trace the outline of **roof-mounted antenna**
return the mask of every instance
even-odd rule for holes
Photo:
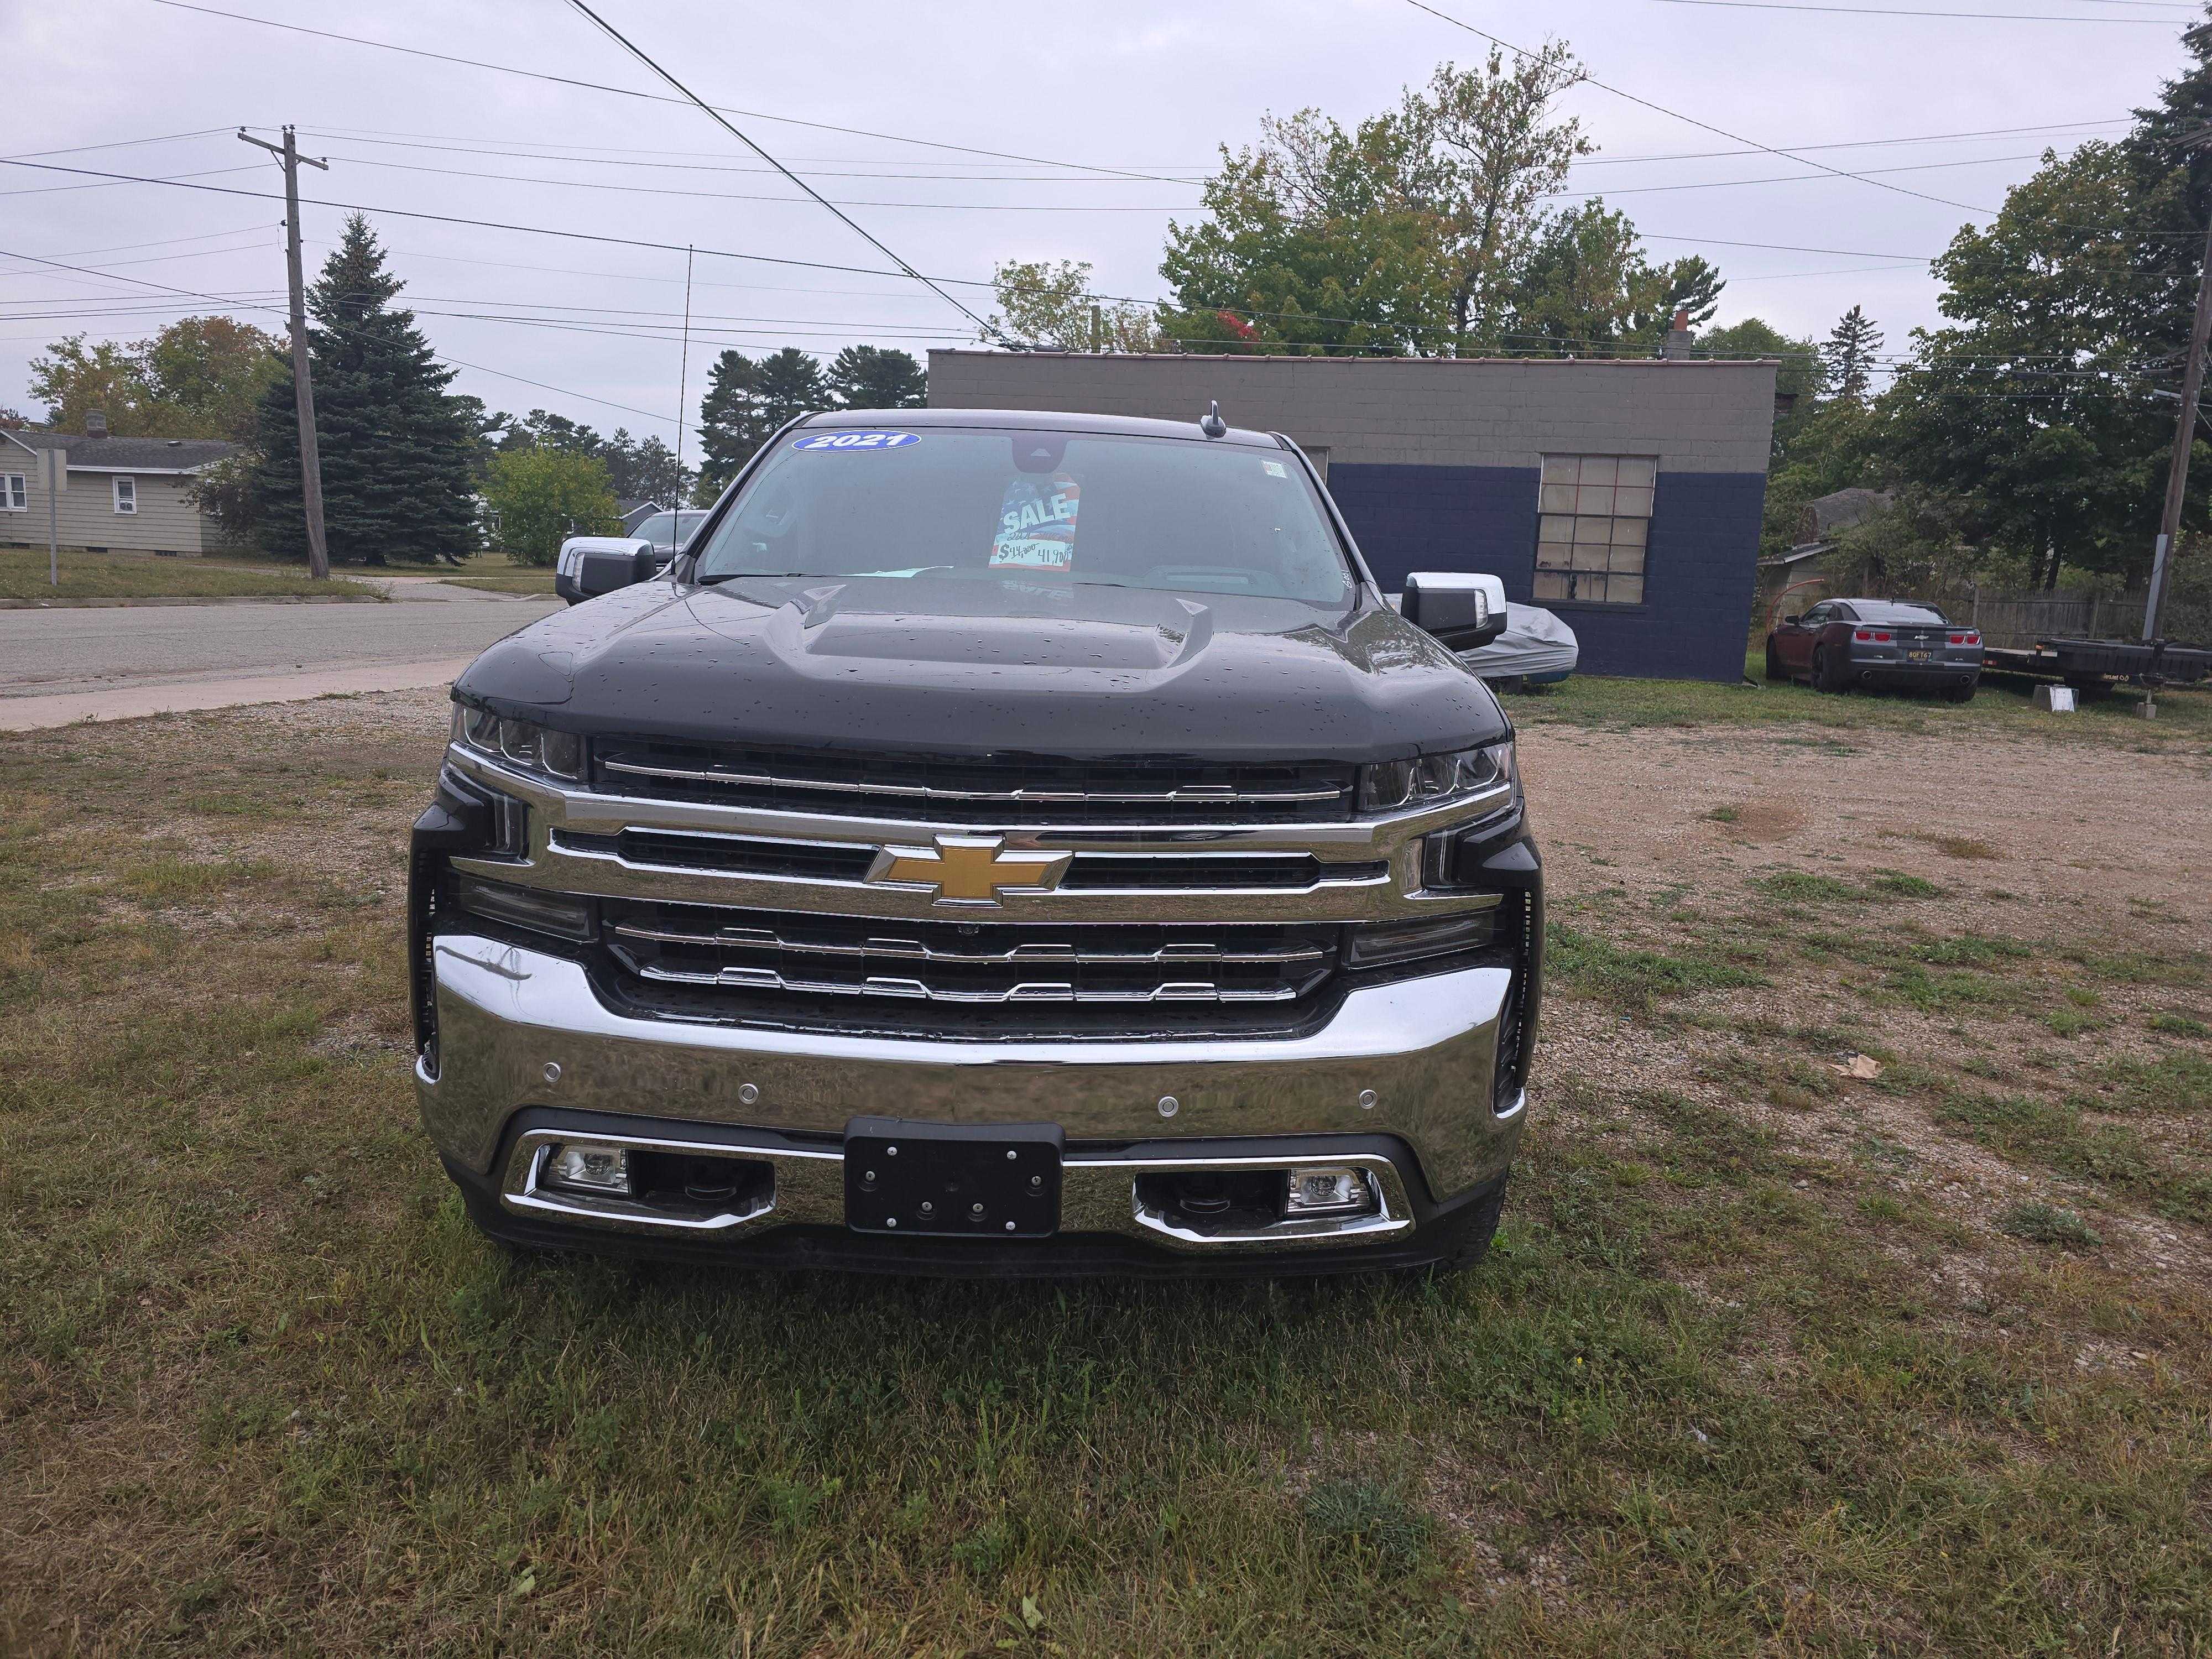
[[[1210,440],[1225,435],[1229,428],[1220,415],[1218,402],[1210,400],[1208,412],[1199,422],[1200,432]]]

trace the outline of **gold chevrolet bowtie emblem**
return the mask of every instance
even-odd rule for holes
[[[1073,856],[1068,851],[1006,851],[1004,837],[993,836],[938,836],[928,848],[887,846],[879,850],[865,879],[872,884],[934,889],[938,903],[995,905],[1002,890],[1046,892],[1057,886]]]

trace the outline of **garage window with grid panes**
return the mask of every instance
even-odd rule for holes
[[[1657,460],[1650,456],[1547,455],[1542,458],[1539,535],[1533,594],[1534,602],[1561,601],[1634,605],[1644,602],[1645,558]]]

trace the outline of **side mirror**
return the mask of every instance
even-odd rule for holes
[[[1508,617],[1502,579],[1492,574],[1430,572],[1409,574],[1404,580],[1400,613],[1456,653],[1471,650],[1495,641],[1507,627]]]
[[[1785,625],[1796,626],[1802,623],[1802,616],[1798,614],[1791,614],[1784,617],[1783,620]]]
[[[573,604],[652,579],[667,560],[648,539],[626,538],[572,538],[562,544],[556,564],[556,592]]]

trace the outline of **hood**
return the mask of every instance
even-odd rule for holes
[[[1387,610],[1322,608],[1296,601],[1085,586],[1058,589],[945,578],[738,579],[714,586],[646,582],[546,618],[488,649],[456,683],[456,691],[516,716],[544,718],[563,729],[698,740],[946,754],[1360,762],[1462,747],[1504,737],[1508,726],[1486,687],[1455,656]]]

